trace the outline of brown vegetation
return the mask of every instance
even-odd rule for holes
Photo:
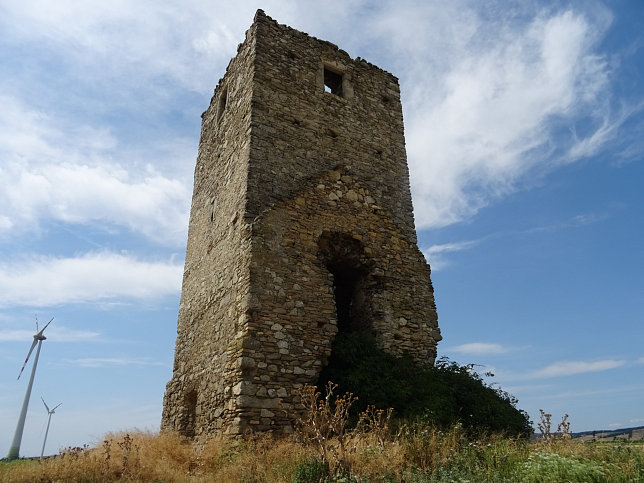
[[[294,442],[293,438],[274,438],[268,435],[239,438],[214,438],[200,449],[175,434],[163,433],[134,432],[107,435],[103,443],[94,448],[66,448],[59,456],[42,460],[21,460],[0,464],[0,482],[77,482],[155,481],[174,482],[314,482],[326,477],[328,481],[460,481],[456,477],[473,481],[641,481],[644,476],[644,446],[630,444],[581,443],[574,440],[554,440],[549,443],[534,443],[497,436],[469,440],[458,425],[446,432],[429,427],[407,425],[396,435],[386,438],[382,445],[375,432],[361,432],[350,436],[343,465],[322,466],[317,445]],[[337,438],[330,437],[328,445],[339,445]]]
[[[644,445],[617,443],[586,443],[569,438],[552,437],[531,443],[525,439],[486,434],[475,438],[458,423],[447,431],[424,423],[398,423],[398,430],[391,432],[391,412],[369,408],[360,415],[357,426],[348,429],[348,410],[355,398],[350,394],[334,398],[336,386],[330,383],[324,398],[311,387],[303,388],[301,396],[304,413],[293,436],[276,438],[269,434],[213,438],[201,447],[174,433],[133,432],[108,434],[102,443],[94,448],[80,447],[63,449],[58,456],[41,460],[19,460],[0,464],[0,481],[7,482],[131,482],[146,481],[181,482],[357,482],[385,481],[392,482],[491,481],[557,482],[562,481],[642,481],[644,477]],[[549,421],[545,412],[541,423],[545,432]],[[569,428],[566,416],[562,422],[567,435]]]

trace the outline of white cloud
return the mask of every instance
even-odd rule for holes
[[[623,360],[606,359],[592,362],[584,361],[567,361],[557,362],[535,371],[527,375],[527,378],[532,378],[536,379],[567,376],[592,372],[599,372],[614,369],[622,366],[627,362]]]
[[[500,354],[508,352],[510,349],[501,345],[496,343],[489,343],[477,342],[475,343],[467,343],[456,346],[450,349],[453,352],[469,355],[476,355],[474,356],[487,355]]]
[[[104,229],[122,226],[160,243],[180,246],[185,243],[190,196],[190,187],[187,180],[170,178],[149,165],[139,166],[129,158],[124,165],[113,159],[113,155],[126,157],[126,153],[117,149],[117,140],[106,130],[70,125],[60,128],[62,122],[24,105],[16,99],[6,95],[0,97],[4,109],[0,111],[0,153],[4,158],[0,173],[0,182],[4,187],[0,194],[0,235],[12,235],[37,228],[43,220],[77,224],[93,224]],[[169,149],[170,155],[177,155]]]
[[[445,254],[469,249],[479,243],[478,241],[462,241],[460,242],[455,242],[443,244],[433,245],[422,251],[425,257],[434,272],[444,268],[450,263]]]
[[[118,78],[126,78],[137,83],[144,80],[168,78],[188,89],[204,93],[211,92],[220,72],[235,53],[237,44],[243,40],[244,31],[250,26],[256,7],[252,2],[216,3],[200,0],[169,1],[161,3],[147,0],[134,2],[123,0],[78,2],[71,0],[60,0],[54,3],[40,0],[25,2],[9,2],[1,7],[0,27],[18,43],[33,42],[40,44],[50,53],[54,53],[81,78],[95,77],[97,82]],[[280,12],[287,10],[289,6],[286,2],[265,2]]]
[[[147,300],[180,293],[182,266],[172,261],[158,262],[142,261],[130,256],[104,252],[90,253],[74,258],[40,257],[22,261],[0,264],[0,307],[19,306],[45,307],[68,303],[80,303],[106,301],[121,299]]]
[[[528,24],[516,23],[516,17],[500,15],[490,28],[471,7],[461,5],[464,14],[453,29],[438,30],[448,36],[439,43],[435,38],[425,45],[414,42],[408,47],[414,56],[401,56],[400,71],[405,103],[408,149],[416,220],[419,228],[444,226],[466,219],[490,202],[511,192],[530,175],[543,174],[559,164],[594,153],[616,133],[616,127],[624,120],[611,118],[608,104],[602,98],[609,98],[609,69],[605,60],[594,51],[610,20],[610,15],[600,8],[595,17],[572,11],[536,14]],[[570,128],[582,119],[594,127],[583,136],[570,134]],[[417,22],[428,22],[428,18],[423,16]],[[446,49],[435,48],[445,43]]]
[[[168,366],[168,363],[164,362],[154,361],[148,358],[135,358],[123,357],[101,358],[95,358],[63,359],[61,363],[78,367],[95,368],[121,366]]]
[[[93,166],[63,163],[30,167],[14,165],[2,171],[0,178],[5,187],[3,196],[6,213],[3,218],[10,220],[6,227],[19,230],[46,220],[53,220],[74,224],[107,224],[106,228],[110,226],[124,226],[135,232],[139,232],[157,242],[179,245],[184,242],[188,216],[187,207],[189,197],[187,187],[182,183],[152,172],[148,176],[136,179],[117,165]]]

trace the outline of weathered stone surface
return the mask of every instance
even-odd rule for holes
[[[354,60],[336,46],[277,23],[260,11],[239,47],[204,114],[196,168],[173,374],[165,393],[162,426],[201,440],[216,432],[236,433],[277,429],[290,432],[298,409],[297,388],[316,382],[331,353],[331,342],[339,331],[371,330],[384,350],[394,354],[409,353],[419,364],[433,364],[440,335],[428,265],[416,244],[399,91],[397,78],[363,60]]]

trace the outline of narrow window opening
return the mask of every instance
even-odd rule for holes
[[[324,85],[325,91],[340,97],[343,97],[343,90],[342,88],[343,78],[342,74],[336,72],[324,66]]]
[[[351,332],[363,330],[367,328],[369,324],[364,318],[364,305],[365,299],[362,285],[363,274],[361,270],[354,267],[351,267],[341,264],[329,266],[329,270],[333,276],[333,289],[336,308],[337,322],[339,332]]]
[[[360,241],[353,238],[348,234],[340,233],[325,233],[319,240],[320,253],[328,270],[332,276],[333,290],[338,330],[340,332],[349,332],[367,330],[370,326],[370,321],[365,279],[368,271],[362,260],[363,251]]]
[[[210,207],[211,214],[210,215],[210,221],[213,222],[214,222],[215,218],[216,200],[216,199],[214,196],[211,200]]]
[[[332,232],[323,232],[318,242],[320,258],[329,273],[332,286],[333,299],[337,324],[337,332],[329,342],[331,346],[331,355],[324,361],[316,384],[319,390],[323,390],[329,380],[337,381],[336,376],[345,370],[343,359],[343,344],[348,340],[359,340],[373,330],[372,321],[372,281],[370,277],[369,260],[365,258],[364,250],[361,241],[355,238],[350,233]]]
[[[217,118],[219,120],[223,114],[224,111],[226,107],[227,101],[228,91],[226,87],[223,87],[219,97],[219,102]]]

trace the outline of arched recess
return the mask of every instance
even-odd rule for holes
[[[349,332],[362,331],[371,329],[371,300],[367,288],[367,279],[369,272],[369,263],[365,256],[363,247],[361,242],[350,234],[341,232],[323,232],[318,241],[319,254],[325,266],[332,276],[333,290],[336,309],[338,332]]]

